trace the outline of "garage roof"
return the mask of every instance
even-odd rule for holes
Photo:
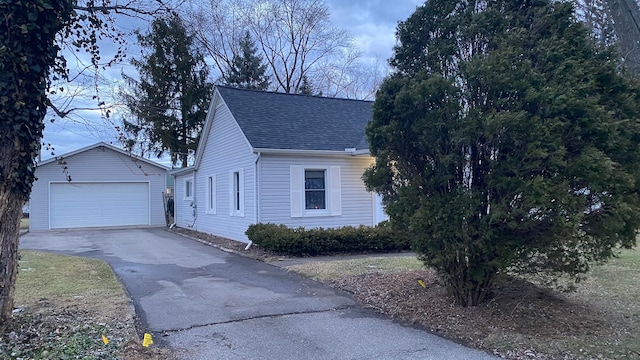
[[[37,166],[42,166],[51,163],[56,162],[62,159],[71,157],[72,156],[84,152],[97,148],[103,147],[114,151],[130,157],[135,160],[144,162],[151,165],[155,166],[164,170],[169,170],[169,167],[163,165],[150,160],[139,156],[132,153],[119,148],[110,144],[104,142],[100,142],[74,151],[68,153],[56,156],[38,163]]]

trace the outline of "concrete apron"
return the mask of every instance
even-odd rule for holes
[[[360,308],[349,295],[268,264],[228,253],[158,228],[146,229],[88,230],[33,232],[21,236],[20,249],[42,250],[101,259],[109,263],[131,296],[144,331],[151,332],[156,340],[176,350],[181,359],[456,359],[496,359],[485,353],[464,347],[421,330],[400,324]]]

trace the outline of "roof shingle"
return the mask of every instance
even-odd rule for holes
[[[310,96],[239,89],[217,85],[217,89],[253,148],[304,150],[326,150],[343,151],[348,148],[368,149],[365,138],[365,127],[372,117],[372,102],[368,101]]]

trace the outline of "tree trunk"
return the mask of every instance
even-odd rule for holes
[[[457,304],[465,307],[472,306],[476,306],[487,300],[490,295],[496,275],[496,271],[487,269],[483,272],[483,276],[473,275],[477,270],[469,266],[458,263],[448,268],[448,271],[443,271],[444,278],[449,292]]]
[[[615,32],[618,38],[617,45],[618,50],[624,61],[624,66],[637,75],[640,75],[640,8],[635,0],[607,0],[611,15],[613,19]]]
[[[18,270],[18,260],[19,226],[22,213],[23,198],[19,195],[3,189],[0,193],[0,301],[0,333],[2,333],[11,317],[13,308],[13,301],[15,286],[15,282]]]
[[[56,35],[70,18],[73,2],[69,0],[32,0],[28,1],[0,1],[0,13],[4,17],[0,24],[0,42],[3,48],[3,54],[0,58],[0,106],[0,330],[4,330],[11,317],[13,308],[13,298],[18,267],[19,224],[24,202],[29,196],[35,177],[35,167],[34,160],[39,152],[46,111],[49,68],[54,65],[58,49],[54,44]]]

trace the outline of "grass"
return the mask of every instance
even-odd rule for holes
[[[16,314],[5,333],[0,339],[0,359],[117,359],[120,345],[135,334],[134,322],[131,307],[122,287],[108,265],[98,260],[30,251],[21,251],[20,269],[16,283],[14,306],[22,311]],[[103,334],[109,340],[109,344],[105,344],[102,339]]]
[[[20,229],[29,229],[29,218],[22,218],[20,222]]]
[[[119,282],[108,265],[100,260],[30,251],[21,251],[19,274],[16,284],[16,291],[14,302],[17,307],[34,305],[43,299],[61,304],[80,304],[89,309],[94,310],[126,306],[128,301]]]
[[[360,275],[370,273],[385,273],[416,270],[422,269],[423,265],[417,258],[409,256],[393,257],[379,257],[373,256],[368,258],[325,262],[313,262],[301,265],[294,265],[287,267],[288,270],[313,279],[320,281],[334,280],[343,277]]]
[[[512,359],[640,359],[640,266],[640,249],[621,250],[618,257],[601,266],[594,267],[586,280],[578,284],[576,291],[568,294],[542,289],[524,281],[514,280],[500,285],[493,300],[474,308],[462,308],[454,305],[439,281],[432,278],[433,272],[427,269],[419,270],[422,264],[416,258],[374,258],[329,262],[320,262],[291,266],[289,270],[353,292],[356,299],[362,304],[397,319],[424,326],[428,330],[468,345]],[[426,289],[416,283],[420,277],[427,282]]]
[[[600,347],[598,353],[603,353],[605,357],[616,358],[640,358],[640,249],[622,250],[617,258],[613,259],[605,265],[596,267],[592,271],[589,277],[584,283],[579,285],[577,291],[568,296],[587,304],[594,310],[600,312],[607,321],[615,321],[616,325],[612,327],[613,333],[611,339],[595,339],[590,343],[584,343],[584,347],[592,347],[597,343]]]

